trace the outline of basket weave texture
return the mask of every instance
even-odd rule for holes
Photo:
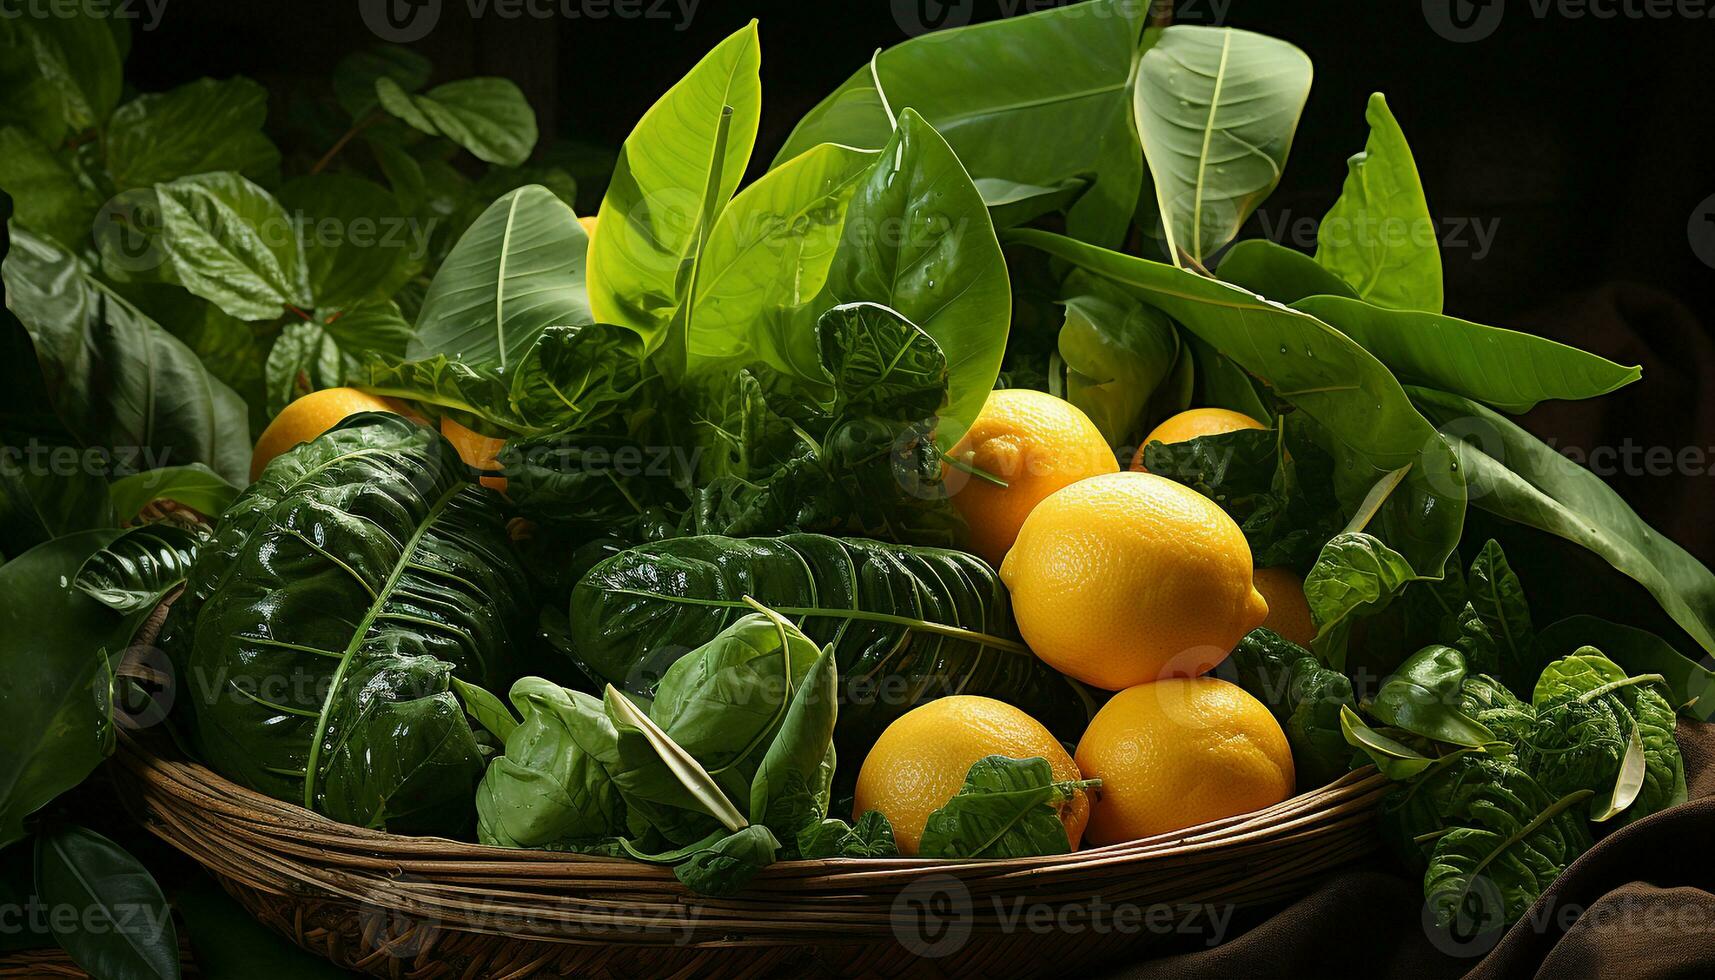
[[[693,895],[666,868],[616,858],[496,848],[434,838],[403,837],[345,825],[241,787],[201,765],[180,759],[167,743],[126,734],[115,761],[117,782],[148,829],[211,871],[255,917],[312,951],[350,969],[394,978],[763,976],[1023,976],[1108,959],[1171,930],[1177,912],[1256,905],[1300,895],[1317,877],[1378,847],[1373,818],[1388,781],[1369,767],[1268,809],[1156,837],[1050,857],[973,862],[912,859],[789,861],[767,868],[739,896],[717,899]]]

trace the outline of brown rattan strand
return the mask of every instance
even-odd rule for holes
[[[789,861],[763,871],[743,894],[719,899],[692,895],[663,867],[613,858],[495,848],[435,838],[409,838],[338,824],[302,808],[249,791],[173,753],[165,743],[125,735],[117,757],[117,781],[150,830],[206,867],[259,920],[335,963],[379,976],[425,980],[488,977],[1014,976],[1098,961],[1162,938],[1159,929],[1025,928],[1027,910],[1058,917],[1121,907],[1152,915],[1190,915],[1192,909],[1242,907],[1290,898],[1326,872],[1376,849],[1373,816],[1388,780],[1368,768],[1262,811],[1151,838],[1057,856],[981,862],[909,859]],[[917,904],[937,889],[953,902],[956,956],[918,936]]]

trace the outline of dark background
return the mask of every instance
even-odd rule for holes
[[[1715,223],[1693,221],[1715,190],[1706,144],[1714,117],[1708,81],[1715,52],[1715,19],[1575,16],[1513,0],[1492,36],[1466,44],[1449,41],[1433,30],[1424,8],[1458,0],[1179,0],[1179,20],[1249,28],[1293,41],[1311,55],[1317,75],[1284,181],[1249,229],[1307,249],[1315,243],[1288,235],[1291,220],[1319,217],[1340,191],[1347,156],[1363,147],[1365,97],[1383,90],[1412,143],[1433,212],[1441,217],[1450,314],[1540,332],[1645,368],[1645,382],[1602,402],[1542,408],[1526,421],[1542,435],[1575,449],[1704,449],[1704,462],[1651,473],[1641,455],[1605,474],[1653,521],[1707,560],[1714,560],[1715,398],[1706,388],[1715,357],[1701,324],[1715,323]],[[713,44],[754,16],[761,22],[765,103],[757,166],[766,165],[798,117],[882,47],[903,41],[927,12],[975,21],[1039,8],[1042,0],[699,0],[687,24],[668,0],[669,17],[504,17],[498,0],[442,0],[438,25],[413,46],[436,62],[438,80],[497,73],[516,79],[539,111],[544,136],[616,147],[645,109]],[[170,0],[156,29],[136,32],[129,75],[142,90],[160,89],[203,75],[247,74],[271,87],[323,86],[339,57],[375,41],[355,0]],[[1704,262],[1693,247],[1693,225],[1704,229]],[[1479,224],[1494,236],[1485,249],[1472,230]],[[1619,9],[1624,0],[1590,0],[1603,11]],[[538,0],[538,10],[557,11],[560,0]]]

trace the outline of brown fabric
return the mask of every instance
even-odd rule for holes
[[[1627,977],[1636,980],[1715,977],[1715,725],[1681,722],[1678,735],[1686,760],[1691,801],[1609,835],[1574,863],[1523,919],[1503,935],[1462,946],[1425,924],[1421,883],[1384,860],[1332,876],[1319,888],[1216,948],[1165,956],[1111,972],[1113,980],[1189,980],[1242,977],[1296,978],[1360,972],[1372,980],[1513,980],[1519,978]]]

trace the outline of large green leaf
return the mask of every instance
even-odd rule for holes
[[[209,374],[192,351],[97,279],[79,260],[45,241],[14,228],[13,245],[4,265],[8,302],[32,335],[55,412],[85,446],[107,448],[136,457],[147,452],[149,466],[203,462],[234,483],[247,479],[251,446],[245,403],[229,388]]]
[[[1591,398],[1606,394],[1640,378],[1639,367],[1625,367],[1590,353],[1526,333],[1474,323],[1436,313],[1385,309],[1362,301],[1335,296],[1314,296],[1292,303],[1294,308],[1310,313],[1353,339],[1390,368],[1400,382],[1448,391],[1515,413],[1526,412],[1542,400]]]
[[[199,533],[179,525],[164,522],[133,527],[89,557],[79,569],[73,585],[107,607],[123,614],[152,612],[164,597],[184,582],[202,539]]]
[[[771,538],[689,537],[631,548],[595,566],[574,588],[570,608],[572,657],[598,676],[638,692],[651,691],[655,678],[683,651],[695,648],[750,611],[748,596],[791,619],[817,644],[834,643],[842,677],[839,734],[842,756],[857,758],[889,722],[922,701],[952,693],[981,694],[1015,703],[1052,729],[1075,733],[1083,723],[1082,706],[1068,682],[1042,664],[1018,640],[1006,591],[991,568],[963,552],[803,534]]]
[[[150,503],[160,500],[169,500],[211,517],[216,516],[238,495],[239,488],[203,464],[196,463],[135,473],[114,481],[108,488],[115,513],[121,523],[131,522]]]
[[[0,681],[0,708],[8,719],[0,739],[0,848],[24,838],[24,819],[63,792],[77,785],[104,760],[113,745],[110,659],[128,643],[134,621],[122,618],[68,584],[84,560],[118,536],[115,530],[91,530],[61,537],[9,559],[0,569],[0,590],[7,598],[0,606],[0,639],[5,645],[9,667]]]
[[[115,511],[102,473],[84,464],[90,458],[77,448],[32,443],[0,451],[0,555],[16,556],[41,543],[81,531],[115,526]]]
[[[1311,62],[1303,52],[1284,41],[1236,29],[1180,25],[1166,28],[1157,42],[1143,54],[1134,99],[1135,122],[1154,188],[1168,256],[1178,265],[1183,254],[1199,261],[1233,239],[1246,219],[1278,184],[1311,83]]]
[[[525,677],[513,685],[509,697],[523,719],[505,738],[504,752],[490,763],[476,794],[479,840],[485,844],[509,847],[573,846],[623,834],[625,806],[605,767],[614,761],[616,734],[599,698],[567,689],[538,677]]]
[[[1665,612],[1707,652],[1715,653],[1715,574],[1675,543],[1648,526],[1604,480],[1500,415],[1469,400],[1433,390],[1413,388],[1411,397],[1455,440],[1461,468],[1472,483],[1471,504],[1504,518],[1562,537],[1601,556],[1616,569],[1643,585],[1659,602]]]
[[[767,173],[736,196],[716,221],[700,260],[696,297],[688,336],[689,366],[695,372],[725,363],[761,361],[785,373],[814,383],[821,380],[816,348],[813,305],[819,299],[842,232],[849,202],[876,153],[825,143]]]
[[[636,329],[652,351],[668,341],[669,326],[680,317],[694,285],[693,266],[711,230],[709,223],[732,197],[752,152],[760,114],[760,49],[754,21],[721,42],[650,108],[626,139],[600,210],[597,232],[589,254],[590,304],[597,320]]]
[[[27,130],[14,126],[0,127],[0,188],[18,201],[17,220],[68,248],[79,249],[89,240],[97,205],[88,192],[79,185],[71,170],[50,149]]]
[[[402,356],[414,335],[394,302],[380,300],[341,311],[317,310],[312,319],[288,324],[270,348],[265,366],[267,413],[274,416],[290,402],[312,391],[342,386],[363,375],[363,362],[374,354]]]
[[[390,191],[371,181],[350,175],[321,173],[296,178],[282,187],[278,198],[296,227],[302,246],[311,298],[318,307],[338,310],[369,301],[386,301],[423,265],[429,253],[428,227],[411,219]]]
[[[223,515],[166,624],[161,644],[197,685],[180,698],[194,713],[196,739],[209,764],[240,783],[352,824],[454,834],[465,826],[482,764],[476,741],[449,684],[453,674],[492,689],[509,683],[528,634],[522,613],[529,591],[506,536],[503,512],[492,492],[465,481],[469,470],[446,441],[431,430],[394,415],[364,413],[278,457]]]
[[[958,793],[929,815],[922,832],[918,855],[937,858],[1012,858],[1064,854],[1071,849],[1065,825],[1061,822],[1058,810],[1090,786],[1098,786],[1101,781],[1056,781],[1049,761],[1040,757],[1017,759],[992,754],[977,761],[970,768]]]
[[[1132,81],[1148,6],[1128,0],[1094,0],[912,39],[883,51],[802,118],[774,162],[776,168],[822,142],[875,149],[888,143],[893,127],[888,109],[914,108],[947,140],[974,179],[995,190],[990,203],[1003,204],[1022,186],[1060,194],[1070,181],[1089,185],[1070,207],[1069,226],[1076,236],[1107,246],[1118,245],[1129,225],[1143,181],[1142,155],[1130,120]]]
[[[35,876],[39,899],[48,907],[77,909],[78,916],[50,916],[50,926],[60,944],[90,976],[174,980],[180,976],[179,947],[176,929],[165,896],[147,868],[112,840],[84,828],[72,826],[55,830],[36,839]]]
[[[1365,114],[1371,131],[1364,150],[1350,158],[1348,175],[1340,197],[1318,227],[1316,261],[1348,283],[1363,299],[1390,308],[1441,312],[1443,303],[1442,271],[1436,230],[1408,143],[1381,93],[1371,95]]]
[[[218,172],[182,178],[156,186],[162,221],[161,243],[179,281],[190,291],[212,302],[234,317],[246,320],[271,320],[291,308],[308,308],[311,301],[306,265],[297,230],[280,204],[271,194],[235,172]]]
[[[279,170],[280,154],[262,130],[267,114],[267,91],[260,85],[241,76],[226,80],[200,79],[167,92],[142,95],[120,107],[114,114],[106,138],[107,166],[117,189],[144,188],[190,175],[222,171],[237,172],[251,179],[266,181]]]
[[[1614,623],[1590,615],[1574,615],[1544,627],[1537,635],[1539,650],[1546,657],[1565,656],[1584,646],[1595,646],[1631,674],[1657,674],[1662,676],[1675,706],[1688,715],[1706,721],[1715,716],[1715,672],[1703,663],[1685,656],[1663,639],[1647,631]]]
[[[354,120],[359,120],[377,106],[376,80],[382,77],[391,78],[404,92],[415,92],[428,82],[432,71],[432,64],[421,55],[403,46],[385,45],[351,53],[334,66],[331,79],[336,99]]]
[[[535,113],[516,84],[507,79],[491,77],[465,79],[441,85],[422,94],[410,94],[392,76],[384,75],[375,79],[375,96],[382,108],[416,129],[433,136],[444,136],[488,163],[515,167],[527,161],[539,136]]]
[[[436,275],[423,304],[407,355],[417,359],[443,354],[463,361],[469,368],[510,373],[548,326],[580,326],[593,322],[585,287],[585,261],[590,241],[571,209],[543,186],[530,185],[511,192],[494,202],[460,239]]]
[[[1391,547],[1405,555],[1420,574],[1438,575],[1462,531],[1466,491],[1463,471],[1456,469],[1449,446],[1413,405],[1387,366],[1342,333],[1308,313],[1268,301],[1247,290],[1167,265],[1098,248],[1038,230],[1012,232],[1008,239],[1032,246],[1120,283],[1271,387],[1275,396],[1293,404],[1320,423],[1336,444],[1342,504],[1354,514],[1372,485],[1397,469],[1410,466],[1408,475],[1382,506],[1380,531]]]
[[[934,435],[943,450],[955,444],[980,411],[999,374],[1011,319],[1011,290],[1006,264],[982,199],[958,158],[937,132],[912,109],[902,111],[896,132],[862,179],[849,204],[841,241],[828,273],[828,292],[837,303],[870,302],[890,307],[933,338],[947,358],[948,396]]]
[[[1179,353],[1179,338],[1170,318],[1107,280],[1075,272],[1064,285],[1061,303],[1066,312],[1055,347],[1066,367],[1065,398],[1091,418],[1112,446],[1136,446],[1143,435],[1144,409],[1157,387],[1167,378]]]
[[[1343,280],[1308,256],[1293,249],[1265,239],[1247,239],[1235,243],[1222,258],[1217,270],[1220,278],[1277,302],[1294,303],[1306,297],[1324,295],[1358,298],[1356,292]]]

